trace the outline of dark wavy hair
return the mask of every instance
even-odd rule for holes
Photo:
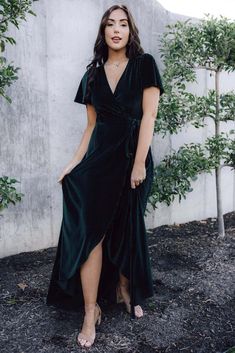
[[[129,27],[130,30],[128,42],[126,46],[126,54],[129,59],[136,57],[136,56],[144,53],[144,51],[140,44],[139,31],[134,21],[133,17],[126,5],[113,5],[105,11],[102,17],[99,28],[93,51],[94,55],[92,61],[85,67],[88,71],[87,91],[86,94],[88,96],[91,90],[91,85],[95,78],[96,67],[101,65],[105,63],[108,58],[108,47],[105,41],[105,34],[104,34],[106,23],[107,25],[108,18],[112,11],[118,9],[122,9],[126,13]]]

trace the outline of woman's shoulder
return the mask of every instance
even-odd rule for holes
[[[147,67],[152,65],[156,65],[156,63],[155,59],[152,54],[151,54],[148,52],[143,52],[145,53],[138,54],[134,59],[134,61],[140,69],[141,71],[144,67],[148,66]]]
[[[144,66],[145,64],[148,65],[148,63],[155,62],[156,62],[154,57],[151,53],[147,52],[145,52],[139,55],[139,59]]]
[[[134,58],[137,60],[141,60],[141,61],[150,59],[154,59],[153,55],[147,52],[143,52],[145,53],[137,54],[138,55]]]
[[[83,82],[87,81],[89,72],[89,69],[86,68],[83,72],[81,77],[81,81]]]
[[[142,87],[145,88],[153,86],[160,88],[160,96],[164,91],[160,73],[155,59],[153,55],[147,52],[146,52],[142,54],[141,53],[140,60],[141,64],[140,65],[141,78],[142,82]]]

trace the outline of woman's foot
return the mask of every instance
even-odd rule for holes
[[[90,347],[94,342],[96,334],[95,326],[98,321],[99,325],[101,321],[101,310],[98,304],[96,303],[97,304],[89,305],[85,305],[85,313],[84,320],[81,332],[78,334],[77,339],[77,343],[81,345],[81,346]]]
[[[119,283],[117,287],[117,301],[118,303],[123,302],[125,303],[126,307],[128,313],[131,313],[130,297],[127,284],[121,284]],[[138,317],[138,318],[143,316],[143,311],[140,305],[135,305],[134,308],[135,316]]]

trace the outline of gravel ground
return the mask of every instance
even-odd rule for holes
[[[155,295],[147,299],[143,307],[145,314],[141,319],[132,320],[122,304],[117,304],[112,306],[102,305],[102,323],[96,330],[97,335],[95,343],[88,352],[113,353],[235,353],[235,212],[225,214],[226,239],[217,239],[217,220],[210,218],[205,220],[159,227],[148,231],[148,240],[153,274]],[[54,261],[56,247],[43,250],[24,253],[0,259],[0,306],[1,320],[0,325],[1,353],[63,353],[84,352],[88,348],[78,348],[75,338],[81,327],[83,318],[83,312],[73,312],[46,306],[45,300],[51,272]]]

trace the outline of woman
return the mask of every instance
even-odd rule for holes
[[[94,58],[81,79],[74,101],[86,105],[88,122],[78,149],[72,160],[64,170],[58,180],[62,184],[63,196],[63,216],[56,256],[47,297],[47,303],[74,310],[84,304],[85,314],[82,329],[77,338],[77,343],[87,347],[92,345],[96,336],[95,325],[101,321],[101,310],[97,302],[105,299],[109,302],[124,303],[132,318],[144,316],[140,304],[148,297],[153,296],[152,276],[146,238],[144,215],[153,177],[153,163],[150,144],[152,139],[158,106],[159,96],[164,92],[158,68],[152,55],[144,52],[140,45],[138,30],[130,13],[126,6],[114,5],[105,12],[102,18],[94,49]]]

